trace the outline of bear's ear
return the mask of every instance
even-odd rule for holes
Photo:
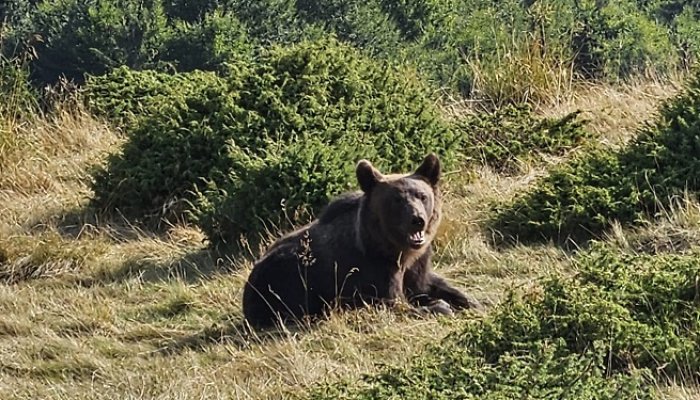
[[[365,160],[360,160],[357,165],[356,170],[356,174],[361,190],[366,193],[369,193],[380,180],[382,180],[382,175],[369,161]]]
[[[437,186],[440,179],[441,171],[440,161],[435,153],[430,153],[432,154],[427,155],[418,169],[416,170],[415,175],[417,175],[426,178],[433,187]]]

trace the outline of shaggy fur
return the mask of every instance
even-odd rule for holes
[[[391,303],[398,300],[407,300],[419,306],[433,306],[433,312],[451,313],[453,308],[461,309],[479,306],[477,302],[469,298],[431,271],[432,241],[441,219],[441,206],[438,188],[440,165],[438,158],[434,154],[428,155],[415,173],[408,175],[383,175],[366,160],[359,161],[356,172],[362,192],[348,193],[330,203],[317,220],[279,239],[254,266],[244,290],[243,309],[246,320],[253,326],[267,326],[308,316],[318,316],[332,306],[354,306],[379,301]]]

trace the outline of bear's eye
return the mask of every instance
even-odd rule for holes
[[[427,199],[427,195],[423,193],[418,193],[417,196],[419,200],[424,201]]]

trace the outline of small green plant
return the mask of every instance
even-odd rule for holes
[[[528,104],[506,105],[492,112],[477,113],[458,120],[455,127],[462,136],[463,146],[465,155],[502,172],[508,172],[517,169],[517,163],[526,159],[533,159],[538,153],[554,155],[563,155],[568,151],[583,144],[591,136],[584,127],[585,122],[579,118],[579,112],[574,112],[559,118],[537,118]]]

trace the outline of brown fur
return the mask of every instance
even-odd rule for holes
[[[452,287],[431,271],[432,241],[441,219],[441,207],[439,191],[440,165],[438,158],[432,154],[427,156],[415,173],[408,175],[383,175],[364,159],[357,164],[357,176],[362,192],[348,193],[330,203],[317,220],[279,239],[255,265],[244,290],[243,307],[245,318],[254,326],[264,326],[292,319],[320,315],[329,307],[340,305],[354,306],[375,301],[391,302],[406,299],[417,305],[429,305],[443,299],[435,308],[436,312],[452,311],[444,302],[455,308],[465,308],[477,306],[476,302]],[[417,237],[417,232],[425,232]]]

